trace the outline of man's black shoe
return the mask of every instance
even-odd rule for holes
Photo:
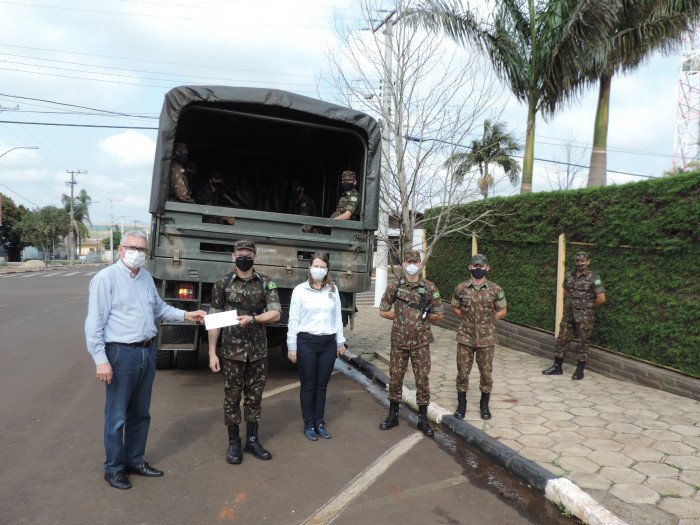
[[[139,465],[127,466],[126,471],[131,474],[135,474],[147,477],[158,477],[163,476],[163,472],[148,465],[149,463],[145,462]]]
[[[124,470],[118,470],[113,472],[105,472],[104,477],[107,482],[113,487],[119,489],[130,489],[132,486]]]

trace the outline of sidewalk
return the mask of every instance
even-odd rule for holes
[[[571,381],[573,367],[565,365],[563,376],[545,376],[540,373],[553,362],[497,345],[494,363],[494,385],[490,405],[492,420],[482,421],[479,415],[478,369],[475,363],[471,372],[466,416],[463,423],[451,416],[456,406],[455,332],[433,326],[435,341],[431,346],[431,417],[453,430],[462,428],[477,435],[480,429],[489,438],[509,448],[518,460],[510,463],[513,470],[526,468],[530,461],[547,470],[535,469],[555,482],[547,485],[546,496],[556,502],[561,501],[571,513],[586,523],[627,523],[631,525],[700,525],[700,402],[586,371],[583,381]],[[362,298],[354,329],[345,331],[350,351],[388,375],[391,322],[381,318],[366,296]],[[415,383],[410,365],[404,382],[404,398],[415,407]],[[521,473],[512,472],[523,480],[528,478]]]

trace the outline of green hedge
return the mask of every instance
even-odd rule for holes
[[[700,377],[700,172],[616,186],[520,195],[508,198],[494,198],[460,207],[459,214],[473,218],[486,209],[497,210],[489,225],[478,231],[479,251],[490,258],[489,278],[504,288],[508,302],[507,320],[554,332],[557,240],[560,233],[566,233],[567,249],[566,268],[572,270],[575,251],[586,250],[591,258],[591,270],[601,275],[606,289],[607,302],[598,310],[591,343]],[[441,241],[427,263],[427,276],[437,284],[444,298],[449,300],[456,285],[469,277],[468,265],[471,252],[471,238],[454,235]],[[432,236],[431,219],[436,209],[425,211],[426,235]]]

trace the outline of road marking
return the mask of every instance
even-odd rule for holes
[[[86,273],[86,276],[91,276],[97,274],[95,273],[99,273],[97,271],[93,271],[93,272]]]
[[[38,272],[27,272],[22,275],[17,275],[17,278],[22,278],[31,277],[38,274]]]
[[[303,523],[306,524],[328,524],[335,520],[350,503],[374,483],[393,463],[404,455],[423,438],[422,434],[416,432],[405,438],[385,452],[371,465],[361,473],[356,476],[352,481],[341,490],[339,494],[330,500]]]
[[[300,382],[296,381],[295,383],[288,384],[263,393],[263,399],[283,392],[300,387]],[[338,371],[334,371],[331,375],[335,375]]]
[[[65,274],[62,274],[62,276],[70,276],[75,275],[81,272],[76,271],[74,272],[69,273]]]
[[[298,380],[297,382],[282,386],[269,391],[263,392],[263,399],[277,394],[289,390],[294,389],[300,386],[300,382]]]

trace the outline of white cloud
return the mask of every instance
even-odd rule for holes
[[[103,162],[116,168],[144,168],[152,166],[155,152],[155,142],[150,138],[139,132],[133,130],[129,130],[119,134],[111,136],[98,142],[98,147],[100,154],[104,157]]]

